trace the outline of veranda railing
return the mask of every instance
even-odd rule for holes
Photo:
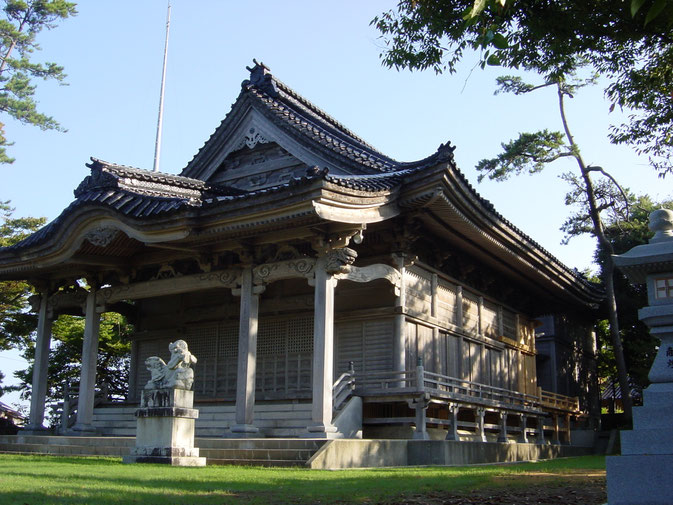
[[[577,397],[573,398],[537,389],[537,395],[530,394],[452,377],[424,370],[424,366],[419,366],[414,369],[395,372],[371,372],[360,375],[353,372],[352,387],[359,396],[388,396],[421,393],[429,393],[432,397],[501,408],[510,408],[518,410],[555,410],[575,413],[579,413],[579,401]]]

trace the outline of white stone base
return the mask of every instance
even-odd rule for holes
[[[146,463],[167,464],[173,466],[206,466],[206,457],[199,457],[199,448],[189,448],[191,449],[170,447],[165,448],[147,447],[136,447],[129,456],[123,456],[123,463]]]
[[[194,432],[195,420],[198,416],[198,411],[192,408],[193,404],[193,391],[174,389],[160,389],[158,390],[146,390],[142,392],[141,407],[136,412],[137,421],[136,444],[130,455],[123,458],[123,463],[157,463],[175,466],[204,466],[207,459],[199,456],[199,449],[194,447]]]
[[[139,463],[162,464],[166,464],[172,466],[197,467],[201,467],[206,465],[206,457],[164,457],[142,456],[129,455],[123,457],[123,463],[126,464]]]

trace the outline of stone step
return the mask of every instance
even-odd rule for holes
[[[263,430],[265,436],[270,437],[276,438],[297,437],[305,435],[307,432],[306,427],[310,424],[308,423],[302,427],[290,428],[269,428]]]
[[[108,437],[112,438],[117,437],[127,437],[135,439],[136,431],[136,427],[135,425],[131,427],[109,428],[99,431],[100,435],[104,437]]]
[[[10,444],[0,443],[0,452],[11,453],[19,453],[42,454],[70,456],[95,456],[120,457],[128,454],[131,448],[127,447],[121,447],[97,445],[81,445],[29,444]]]
[[[200,455],[208,459],[207,464],[230,465],[295,466],[303,466],[326,441],[321,439],[237,439],[195,438],[195,445],[200,451]],[[135,438],[93,437],[50,437],[28,436],[0,436],[0,453],[43,454],[66,456],[95,456],[122,457],[128,455],[135,444]]]
[[[281,418],[273,419],[255,418],[255,424],[265,436],[276,437],[291,437],[300,435],[306,432],[306,427],[311,424],[310,416],[299,416],[295,418]],[[135,417],[130,417],[115,419],[102,419],[94,417],[93,424],[101,435],[108,436],[134,436],[137,424]],[[234,417],[228,419],[197,419],[195,423],[195,431],[197,436],[207,437],[228,436],[229,429],[234,423]]]
[[[266,461],[274,461],[283,460],[299,462],[305,462],[314,454],[315,450],[274,449],[256,448],[258,449],[207,449],[199,446],[200,455],[210,459],[239,460],[249,461],[253,460]]]
[[[102,420],[94,418],[93,423],[97,428],[118,427],[131,428],[135,429],[137,425],[137,421],[135,418],[131,418]]]
[[[132,447],[135,443],[135,439],[131,437],[88,437],[66,436],[47,436],[25,435],[0,435],[0,443],[7,444],[28,444],[51,445],[57,445],[62,446],[66,445],[81,446],[95,445],[97,444],[112,447]]]
[[[241,450],[261,448],[271,450],[275,449],[284,450],[290,449],[305,450],[316,450],[323,446],[326,441],[323,439],[303,439],[281,438],[270,439],[262,438],[251,439],[219,438],[201,438],[197,437],[195,440],[195,446],[202,448],[213,449],[237,449]]]
[[[228,459],[213,459],[207,458],[207,465],[229,465],[252,466],[275,467],[290,467],[305,466],[306,462],[305,461],[287,460],[250,460]]]

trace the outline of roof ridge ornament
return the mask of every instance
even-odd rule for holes
[[[326,177],[329,173],[329,169],[330,168],[326,167],[321,168],[317,166],[311,166],[313,167],[308,167],[306,170],[306,177],[311,178]]]
[[[248,89],[251,87],[255,87],[270,96],[275,98],[279,96],[278,87],[268,67],[255,59],[253,59],[255,66],[251,68],[246,66],[246,68],[250,73],[250,79],[242,81],[242,87]]]
[[[437,160],[441,162],[454,162],[454,152],[457,146],[452,146],[450,140],[445,143],[441,143],[436,152],[437,156]]]
[[[93,190],[100,189],[116,189],[119,187],[118,178],[112,174],[104,170],[104,164],[99,160],[92,158],[92,163],[85,165],[91,169],[91,174],[82,181],[74,191],[74,196],[77,198]]]

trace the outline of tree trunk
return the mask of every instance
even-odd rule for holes
[[[619,328],[617,307],[614,286],[614,261],[612,256],[614,252],[612,245],[605,235],[603,225],[597,205],[594,189],[589,170],[583,160],[575,143],[567,123],[564,106],[564,92],[559,81],[557,87],[560,113],[567,139],[573,151],[584,181],[588,205],[593,227],[593,231],[599,243],[600,248],[605,252],[605,261],[602,271],[602,279],[605,285],[609,324],[621,392],[622,403],[626,422],[630,424],[632,417],[632,406],[631,391],[624,356]]]

